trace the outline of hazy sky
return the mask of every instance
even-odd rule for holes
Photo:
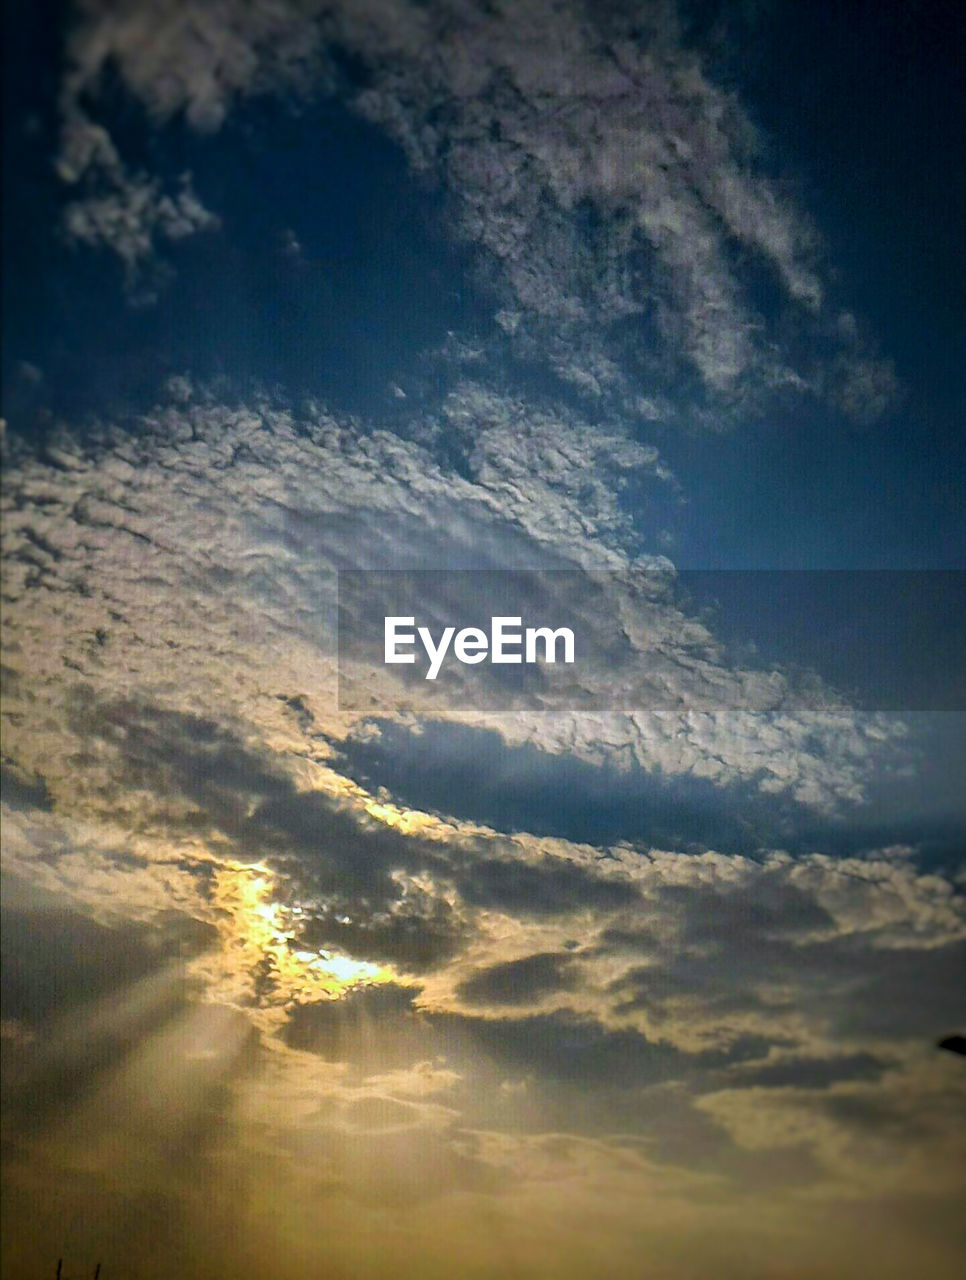
[[[964,335],[962,26],[950,5],[419,0],[97,0],[42,6],[11,0],[4,16],[3,950],[4,1276],[102,1275],[103,1280],[544,1277],[954,1277],[963,1267],[966,1063],[936,1042],[964,1029],[966,808]],[[389,599],[464,626],[510,606],[573,620],[584,648],[573,671],[451,670],[435,685],[366,661],[356,644]]]

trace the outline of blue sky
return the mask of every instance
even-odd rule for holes
[[[6,1268],[13,1278],[66,1258],[68,1274],[199,1278],[226,1266],[257,1277],[637,1275],[657,1255],[667,1277],[954,1276],[961,1266],[962,1064],[936,1041],[962,1029],[963,896],[964,326],[961,34],[952,6],[354,0],[88,0],[39,10],[17,0],[4,15],[4,1013]],[[586,648],[571,671],[450,670],[438,683],[404,679],[364,653],[387,599],[434,624],[477,622],[508,602],[573,619]]]

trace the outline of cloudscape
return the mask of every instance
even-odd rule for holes
[[[952,5],[548,0],[12,0],[5,8],[3,260],[3,1275],[11,1278],[360,1280],[514,1277],[827,1280],[962,1274],[966,1175],[966,861],[966,498],[962,226],[963,30]]]

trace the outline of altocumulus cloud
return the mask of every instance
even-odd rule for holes
[[[66,716],[74,672],[92,689],[145,699],[231,725],[237,716],[260,725],[269,743],[294,746],[324,759],[327,737],[344,737],[360,716],[335,709],[335,570],[349,567],[572,568],[608,570],[606,593],[593,599],[598,634],[618,629],[645,661],[626,685],[605,662],[586,676],[598,707],[587,715],[573,709],[574,699],[540,710],[441,698],[384,679],[369,689],[365,715],[421,715],[498,728],[507,739],[596,759],[627,759],[673,774],[690,773],[724,783],[739,778],[817,806],[860,798],[869,761],[897,732],[883,717],[859,717],[835,695],[801,692],[779,671],[742,671],[729,665],[706,627],[685,617],[671,600],[641,596],[634,573],[657,562],[625,551],[630,525],[618,502],[620,480],[632,469],[661,478],[657,451],[561,417],[533,414],[480,388],[466,387],[449,401],[443,414],[475,425],[458,473],[435,458],[430,448],[333,419],[321,411],[306,420],[274,408],[162,407],[126,430],[106,429],[98,442],[81,447],[66,438],[39,457],[26,451],[11,470],[7,501],[9,631],[23,669],[32,672],[30,699],[50,698]],[[21,767],[37,771],[40,756],[29,755]]]
[[[418,972],[465,948],[476,914],[499,911],[552,919],[589,907],[606,912],[636,903],[638,893],[625,868],[553,843],[520,844],[457,823],[408,833],[384,822],[359,788],[337,774],[334,748],[356,722],[334,708],[334,570],[340,566],[449,555],[454,563],[628,563],[614,484],[629,466],[659,473],[655,451],[536,414],[525,420],[519,406],[469,387],[446,408],[465,428],[475,415],[463,476],[444,472],[425,448],[319,415],[301,422],[278,410],[231,410],[215,405],[160,409],[130,431],[106,431],[84,446],[66,437],[39,456],[27,450],[12,461],[6,519],[9,748],[21,777],[36,779],[23,797],[44,796],[44,812],[28,804],[13,862],[36,847],[56,886],[118,883],[128,911],[149,912],[156,893],[174,905],[205,891],[218,866],[267,859],[294,884],[305,938]],[[732,743],[723,764],[715,752],[713,774],[758,776],[770,733],[780,745],[780,782],[832,800],[842,771],[859,786],[864,734],[841,707],[832,721],[830,748],[838,763],[804,752],[796,764],[793,745],[814,735],[815,724],[796,726],[786,713],[765,731],[739,706],[713,730],[710,697],[707,716],[682,755],[680,719],[672,726],[599,716],[586,725],[572,712],[563,736],[553,714],[488,713],[509,737],[543,739],[547,749],[606,756],[632,747],[650,765],[687,773],[711,758],[704,737]],[[388,683],[379,698],[396,716],[419,714]],[[68,811],[89,834],[73,844],[61,824]],[[433,714],[474,715],[457,695]],[[678,629],[675,615],[655,631],[667,646]],[[157,830],[181,852],[158,854]],[[715,667],[706,655],[695,676],[699,685]],[[110,912],[109,895],[97,890],[89,901]],[[746,696],[741,681],[732,688],[736,703]]]

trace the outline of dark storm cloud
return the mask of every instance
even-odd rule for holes
[[[349,1062],[372,1071],[390,1069],[395,1066],[406,1066],[427,1056],[423,1051],[429,1024],[414,1010],[414,990],[390,983],[348,992],[343,1000],[299,1005],[291,1009],[283,1038],[291,1047],[315,1053],[331,1062]]]
[[[739,1037],[723,1048],[691,1054],[662,1041],[655,1041],[631,1028],[611,1029],[590,1018],[564,1011],[515,1019],[474,1019],[461,1015],[438,1015],[434,1020],[444,1039],[466,1040],[509,1070],[525,1073],[531,1071],[541,1078],[575,1084],[630,1089],[688,1075],[693,1070],[716,1067],[761,1056],[768,1048],[767,1038],[755,1036]]]
[[[248,750],[228,729],[208,718],[170,710],[140,700],[97,700],[89,688],[81,685],[72,692],[70,726],[83,742],[97,741],[116,752],[119,792],[126,786],[144,787],[161,796],[169,792],[188,798],[198,806],[193,822],[221,825],[234,834],[241,832],[252,801],[291,793],[293,784],[282,772],[273,770],[266,755]]]
[[[84,738],[113,746],[117,753],[118,784],[149,789],[159,800],[167,796],[185,797],[196,807],[185,816],[172,814],[173,823],[193,829],[216,828],[232,838],[239,850],[253,858],[272,856],[300,867],[307,884],[326,892],[341,887],[347,896],[360,895],[379,903],[399,896],[388,875],[395,867],[445,866],[443,858],[426,842],[411,840],[386,825],[346,811],[330,795],[299,790],[279,759],[273,762],[270,753],[249,750],[227,729],[207,719],[143,703],[125,702],[93,704],[85,697],[72,725]]]
[[[740,892],[669,888],[657,894],[680,923],[680,932],[673,948],[658,947],[646,936],[638,942],[632,933],[612,932],[603,936],[626,955],[639,947],[648,957],[648,963],[630,969],[611,986],[620,1011],[644,1010],[658,1024],[684,1009],[707,1016],[748,1013],[770,1017],[793,1011],[826,1026],[839,1038],[929,1043],[957,1019],[960,1006],[959,989],[966,959],[966,944],[958,940],[928,947],[875,946],[867,936],[839,934],[826,910],[793,886],[777,882],[769,887],[766,880]]]
[[[740,939],[743,946],[768,945],[773,942],[792,942],[811,931],[826,929],[832,925],[832,917],[814,898],[795,885],[766,870],[755,878],[752,891],[745,887],[738,890],[725,886],[704,898],[683,886],[663,886],[658,891],[658,902],[674,909],[682,923],[681,940],[685,947],[699,950],[706,944],[723,946]],[[754,963],[756,958],[753,954],[749,962]]]
[[[362,813],[354,813],[335,804],[330,797],[317,793],[292,791],[258,806],[239,833],[242,844],[253,854],[272,855],[284,864],[288,861],[307,889],[363,900],[375,907],[395,899],[401,892],[391,879],[393,870],[448,870],[447,858],[429,841],[411,838]]]
[[[406,895],[391,875],[396,870],[450,872],[451,866],[440,845],[407,836],[358,812],[350,812],[327,794],[300,791],[268,753],[249,750],[226,729],[205,719],[137,703],[93,704],[85,700],[73,720],[84,741],[111,744],[117,751],[117,785],[149,789],[172,831],[220,832],[238,857],[269,862],[286,875],[286,893],[306,905],[303,920],[305,942],[316,946],[339,945],[383,963],[396,963],[413,972],[435,965],[459,948],[465,930],[446,902],[416,891]],[[170,801],[184,798],[192,803],[188,812],[172,811]]]
[[[637,1011],[646,1012],[654,1023],[660,1025],[670,1014],[672,1002],[684,999],[701,1009],[705,1016],[720,1016],[729,1014],[753,1012],[764,1013],[770,1007],[757,992],[754,983],[741,982],[732,974],[714,964],[691,963],[685,957],[676,957],[670,961],[661,961],[632,970],[613,983],[611,992],[617,998],[616,1011],[627,1014]]]
[[[584,866],[549,857],[533,862],[479,856],[462,870],[457,881],[464,897],[474,905],[536,915],[551,915],[570,911],[583,907],[604,911],[632,905],[640,896],[634,885],[625,881],[595,875]]]
[[[567,953],[552,953],[546,952],[492,966],[477,973],[459,985],[457,995],[468,1004],[499,1004],[522,1005],[538,1002],[543,996],[571,989],[576,985],[573,956]]]
[[[959,941],[909,953],[892,950],[874,957],[865,973],[849,986],[847,976],[850,964],[856,968],[854,955],[844,946],[838,949],[839,979],[847,997],[829,1011],[833,1028],[839,1035],[856,1035],[884,1041],[901,1038],[917,1039],[929,1044],[940,1034],[960,1024],[963,1016],[962,984],[966,968],[966,942]],[[816,968],[816,985],[820,984],[822,957],[808,953],[803,962]]]
[[[857,1080],[878,1080],[890,1065],[889,1061],[868,1053],[860,1053],[826,1058],[793,1057],[757,1065],[742,1067],[736,1078],[741,1085],[777,1088],[792,1087],[815,1089],[827,1088],[837,1082]]]
[[[14,764],[5,760],[0,763],[0,796],[3,802],[17,808],[50,808],[50,798],[43,778],[38,775],[27,775]]]
[[[849,867],[811,856],[799,861],[762,851],[759,861],[617,848],[595,850],[445,827],[445,839],[377,821],[355,803],[297,784],[288,755],[253,747],[216,722],[131,699],[98,700],[76,695],[71,724],[80,744],[75,765],[86,755],[102,769],[98,806],[110,815],[133,788],[141,811],[174,837],[200,836],[224,855],[269,865],[280,875],[274,894],[282,904],[298,908],[298,945],[337,950],[412,974],[437,974],[454,1005],[522,1005],[552,994],[576,1006],[594,989],[613,1015],[678,1043],[693,1018],[706,1045],[724,1053],[750,1023],[768,1044],[787,1047],[795,1010],[814,1027],[836,1025],[843,1037],[919,1036],[934,1040],[953,1020],[952,952],[938,944],[956,928],[956,897],[943,894],[945,882],[917,876],[907,854]],[[476,971],[447,974],[446,964],[482,941],[483,911],[511,916],[517,928],[544,930],[557,916],[583,916],[572,960],[557,952],[575,926],[569,919],[554,942],[535,934],[530,955],[489,942]],[[112,852],[112,866],[148,869],[142,854]],[[69,843],[45,854],[53,866],[70,851]],[[203,865],[196,886],[204,899],[206,882]],[[903,1010],[883,1014],[898,998]],[[920,973],[930,989],[916,989]]]
[[[459,952],[471,935],[471,931],[458,912],[442,898],[409,885],[404,899],[392,911],[364,909],[354,918],[345,916],[345,906],[339,903],[319,904],[303,924],[300,937],[304,945],[335,949],[350,955],[366,956],[370,961],[392,966],[406,973],[422,974],[440,966]],[[297,872],[292,879],[299,883]]]

